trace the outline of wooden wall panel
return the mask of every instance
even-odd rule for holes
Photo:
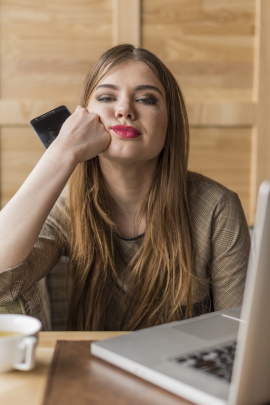
[[[215,127],[209,128],[195,127],[191,129],[190,137],[191,141],[190,163],[189,168],[194,171],[200,172],[207,176],[216,180],[222,184],[237,192],[241,201],[247,218],[249,219],[250,188],[250,166],[251,144],[252,131],[251,128],[223,128]]]
[[[236,100],[228,101],[218,99],[215,101],[190,101],[186,100],[186,104],[190,126],[214,127],[252,127],[254,122],[255,112],[256,107],[251,100],[242,102]]]
[[[0,77],[0,102],[1,186],[2,207],[16,191],[33,167],[44,149],[29,124],[31,119],[61,104],[66,104],[72,111],[77,104],[81,87],[86,73],[101,53],[112,45],[112,11],[113,5],[111,0],[81,0],[77,1],[61,0],[1,0],[0,7],[1,50]]]
[[[32,130],[27,127],[6,127],[1,129],[1,164],[0,169],[1,177],[2,205],[5,205],[18,189],[26,178],[34,166],[38,161],[44,151],[44,147]]]
[[[255,124],[253,133],[252,164],[251,188],[252,192],[251,201],[251,213],[254,212],[256,205],[256,198],[259,187],[262,181],[266,179],[270,179],[270,127],[269,123],[270,101],[270,49],[269,45],[270,31],[270,0],[257,0],[257,14],[256,47],[254,66],[254,100],[257,106],[256,113]]]
[[[95,62],[101,52],[112,45],[112,0],[82,0],[78,1],[62,0],[23,0],[1,0],[1,39],[2,43],[1,54],[1,99],[35,99],[50,100],[54,98],[60,98],[76,102],[78,95],[78,86],[91,65]]]
[[[116,45],[122,43],[130,43],[137,46],[141,46],[141,0],[113,0],[113,44]]]
[[[164,6],[164,0],[143,0],[142,15],[142,43],[144,47],[150,49],[161,57],[176,76],[188,100],[223,99],[232,100],[236,97],[241,100],[252,99],[253,56],[255,23],[255,0],[237,0],[233,1],[217,0],[168,0]]]

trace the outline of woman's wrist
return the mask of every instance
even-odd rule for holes
[[[63,147],[62,143],[58,143],[55,140],[45,152],[43,156],[45,158],[43,159],[48,159],[48,160],[53,167],[57,170],[64,170],[66,169],[67,171],[72,173],[75,169],[78,163],[78,158],[77,160],[76,155],[74,152],[71,148],[69,149]]]

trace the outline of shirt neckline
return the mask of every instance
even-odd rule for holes
[[[126,241],[134,241],[142,238],[143,236],[144,238],[145,233],[141,233],[143,234],[140,234],[136,236],[131,238],[127,238],[122,236],[118,234],[116,236],[120,239]]]

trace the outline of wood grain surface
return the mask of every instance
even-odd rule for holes
[[[181,405],[192,404],[148,382],[122,370],[90,354],[90,341],[58,341],[56,345],[55,351],[49,372],[43,405],[86,405],[90,403],[97,405],[114,405],[118,404],[125,405]]]

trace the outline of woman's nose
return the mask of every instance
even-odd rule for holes
[[[134,109],[131,104],[132,103],[126,102],[122,102],[124,103],[119,103],[119,104],[116,108],[115,113],[115,117],[118,118],[127,118],[131,120],[133,120],[137,117],[136,116]]]

